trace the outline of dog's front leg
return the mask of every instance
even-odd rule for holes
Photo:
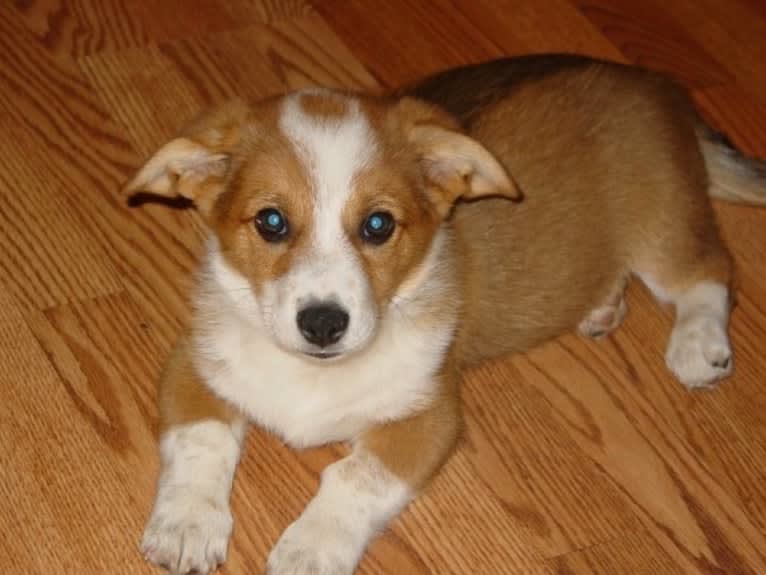
[[[242,417],[209,391],[192,368],[186,342],[180,341],[169,360],[160,387],[160,405],[161,425],[160,448],[161,469],[154,506],[142,540],[142,549],[147,559],[156,564],[167,567],[173,575],[181,575],[192,572],[204,574],[213,570],[225,559],[232,526],[229,499],[233,477],[239,457],[245,426]]]
[[[404,508],[414,495],[440,467],[450,453],[455,443],[459,426],[459,409],[453,380],[447,381],[443,375],[439,394],[430,407],[414,416],[373,428],[358,440],[351,455],[331,465],[323,472],[319,491],[298,519],[284,532],[268,558],[267,571],[269,575],[346,575],[351,574],[373,536]]]

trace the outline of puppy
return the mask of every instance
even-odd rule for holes
[[[160,386],[161,468],[155,505],[142,542],[146,558],[177,573],[208,572],[225,560],[232,524],[229,496],[247,422],[254,421],[297,448],[338,441],[353,442],[352,454],[325,469],[317,495],[272,549],[266,568],[270,574],[352,574],[370,539],[401,511],[442,465],[456,442],[460,422],[459,369],[482,360],[527,349],[576,327],[588,336],[601,336],[618,326],[625,312],[622,292],[630,276],[638,276],[660,300],[674,304],[677,314],[665,357],[668,367],[687,388],[706,387],[732,371],[732,353],[727,335],[732,261],[719,236],[708,196],[764,204],[764,164],[744,157],[700,120],[683,91],[661,76],[619,65],[569,56],[532,56],[451,70],[394,95],[379,97],[315,89],[254,103],[232,102],[208,112],[150,158],[125,189],[192,200],[212,232],[193,298],[195,313],[167,363]]]

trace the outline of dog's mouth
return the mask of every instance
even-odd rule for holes
[[[320,351],[316,352],[304,352],[304,354],[314,359],[323,360],[329,360],[340,357],[343,354],[340,352],[335,352]]]

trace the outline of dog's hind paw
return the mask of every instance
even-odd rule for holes
[[[592,310],[588,316],[578,324],[578,330],[580,334],[587,337],[597,339],[607,335],[618,327],[622,322],[627,312],[627,305],[621,296],[615,304],[605,305]]]
[[[672,332],[666,355],[666,362],[669,368],[683,384],[690,388],[697,388],[709,386],[717,380],[730,374],[733,367],[732,353],[725,327],[716,317],[695,315],[676,325]]]

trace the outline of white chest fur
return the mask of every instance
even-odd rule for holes
[[[195,333],[196,363],[201,375],[214,392],[240,408],[258,424],[276,433],[293,446],[303,447],[334,441],[352,439],[374,423],[400,418],[428,403],[435,389],[434,375],[440,366],[453,333],[454,321],[435,329],[434,322],[419,322],[404,310],[390,309],[381,323],[379,333],[367,349],[341,361],[322,362],[302,358],[280,349],[262,328],[258,304],[245,279],[227,265],[212,244],[208,264],[196,302],[198,312]]]

